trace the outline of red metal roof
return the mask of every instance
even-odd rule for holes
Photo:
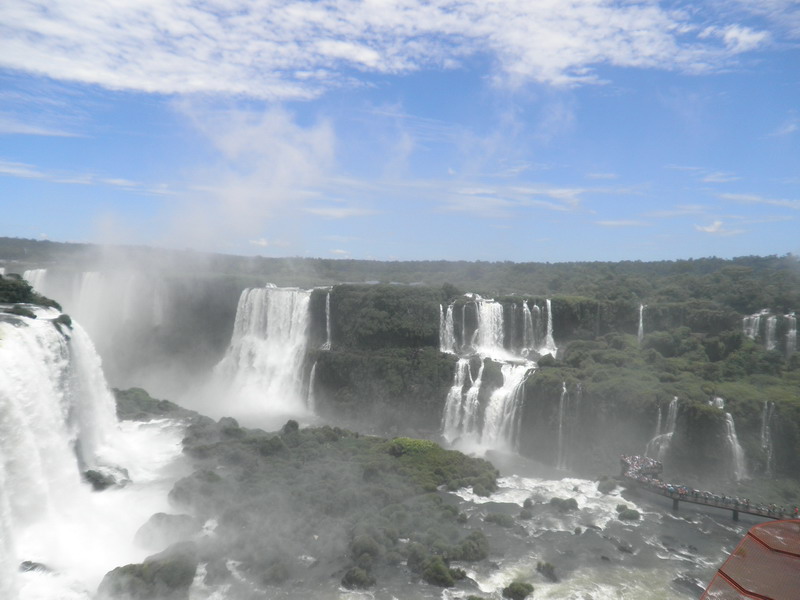
[[[752,527],[722,566],[700,600],[800,600],[800,520],[781,520],[768,522]]]

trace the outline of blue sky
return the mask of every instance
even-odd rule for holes
[[[317,0],[118,0],[106,2],[6,0],[0,9],[0,235],[70,241],[145,244],[242,254],[395,260],[420,259],[537,261],[659,259],[800,253],[800,0],[708,0],[699,3],[620,0]]]

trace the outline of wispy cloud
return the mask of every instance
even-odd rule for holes
[[[34,124],[22,121],[9,115],[4,115],[0,114],[0,135],[28,135],[52,137],[81,137],[77,134],[54,128]]]
[[[796,210],[800,210],[800,200],[776,199],[769,198],[756,194],[728,193],[717,194],[717,196],[722,199],[742,204],[760,204],[788,208]]]
[[[703,176],[701,180],[706,183],[724,183],[736,181],[740,180],[741,178],[733,174],[724,172],[712,172]]]
[[[559,86],[598,82],[595,66],[654,68],[695,72],[725,67],[737,55],[757,49],[769,41],[769,34],[740,24],[725,16],[701,31],[692,20],[690,11],[673,10],[654,2],[634,3],[622,0],[578,0],[568,3],[501,0],[488,6],[481,0],[406,1],[399,3],[352,0],[260,0],[232,5],[226,0],[189,0],[162,4],[125,0],[109,3],[84,3],[78,11],[70,0],[34,0],[1,5],[0,65],[8,68],[117,89],[172,94],[206,92],[276,99],[313,98],[331,87],[357,84],[361,73],[400,74],[427,68],[455,68],[473,55],[490,53],[496,62],[495,80],[513,86],[533,81]]]
[[[313,206],[302,209],[306,212],[313,215],[331,219],[342,219],[376,214],[375,210],[349,206]]]
[[[597,224],[606,227],[639,227],[648,226],[648,223],[642,221],[634,220],[601,220],[596,222]]]
[[[618,174],[607,172],[595,172],[593,173],[587,173],[586,177],[590,179],[605,180],[613,180],[618,178]]]
[[[693,215],[705,214],[708,210],[707,206],[699,205],[679,205],[671,209],[667,209],[649,212],[644,216],[651,218],[672,218]]]
[[[56,183],[91,186],[96,185],[110,186],[117,189],[151,195],[172,195],[176,193],[168,184],[148,184],[122,178],[102,177],[92,174],[82,173],[59,172],[43,170],[34,165],[4,160],[0,159],[0,176],[15,177],[27,179],[37,179]]]
[[[695,225],[695,230],[713,235],[726,236],[737,235],[745,232],[744,230],[738,229],[734,230],[726,229],[722,220],[717,220],[706,226]]]
[[[800,117],[793,115],[787,119],[779,126],[775,130],[770,133],[770,136],[775,137],[787,137],[797,132],[800,128]]]

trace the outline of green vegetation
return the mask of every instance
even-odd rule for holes
[[[478,561],[488,557],[488,540],[480,530],[467,529],[457,510],[437,490],[482,485],[494,491],[498,474],[489,462],[444,449],[431,442],[407,438],[388,440],[329,427],[303,429],[290,420],[278,434],[240,428],[235,420],[226,418],[216,422],[196,418],[188,428],[183,450],[197,466],[193,474],[177,482],[170,494],[171,502],[202,519],[217,518],[216,537],[201,549],[206,556],[241,562],[240,570],[261,585],[281,585],[296,578],[326,578],[337,572],[343,586],[351,588],[371,587],[384,571],[402,562],[431,585],[452,586],[464,573],[449,566],[450,561]],[[310,556],[325,569],[310,570],[300,556]],[[134,407],[145,405],[159,411],[158,404],[139,399]],[[141,389],[122,396],[141,396]]]
[[[33,304],[46,307],[52,307],[61,310],[60,304],[35,292],[31,286],[19,276],[14,274],[9,275],[0,275],[0,304]],[[24,316],[32,317],[32,313],[23,307],[16,306],[4,311],[13,314]]]
[[[106,574],[98,589],[98,596],[117,600],[145,600],[162,599],[177,600],[188,599],[188,593],[196,572],[198,564],[197,550],[194,543],[187,542],[172,546],[163,552],[149,557],[142,564],[131,564],[117,568]]]
[[[511,600],[523,600],[529,596],[534,592],[534,587],[528,583],[517,581],[515,581],[501,591],[504,598],[508,598]]]
[[[198,413],[185,409],[170,401],[153,399],[145,390],[139,388],[132,388],[125,390],[113,389],[116,401],[116,411],[118,419],[125,420],[141,421],[162,418],[200,418]]]

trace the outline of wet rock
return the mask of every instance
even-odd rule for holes
[[[163,552],[149,557],[142,564],[131,564],[116,568],[105,575],[98,589],[98,597],[104,600],[186,600],[198,566],[197,550],[194,543],[188,542],[173,545]]]
[[[32,561],[22,561],[19,566],[19,571],[22,572],[38,571],[41,572],[52,572],[52,570],[44,564]]]
[[[116,467],[101,466],[94,469],[86,470],[82,475],[83,479],[90,484],[95,491],[102,491],[112,487],[123,487],[131,482],[127,469]]]

